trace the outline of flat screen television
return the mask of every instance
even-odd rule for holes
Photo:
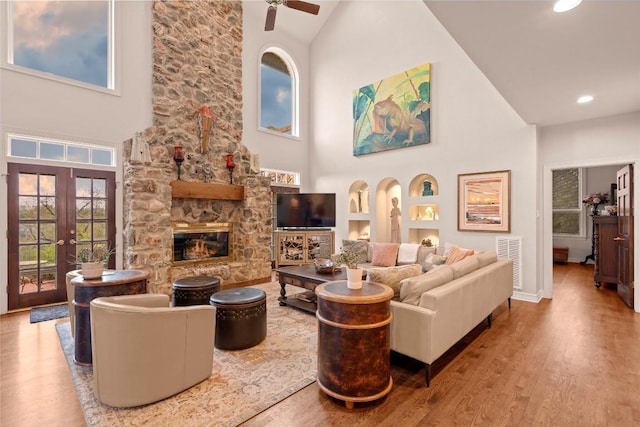
[[[335,193],[277,193],[276,203],[277,207],[277,212],[276,216],[278,228],[322,228],[335,227],[336,223],[336,207],[335,203],[336,197]]]

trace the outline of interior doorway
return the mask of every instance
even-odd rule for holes
[[[74,260],[80,250],[106,244],[115,247],[115,172],[13,163],[9,163],[7,186],[8,236],[8,309],[12,310],[66,301],[66,272],[76,268]],[[108,268],[115,268],[115,257],[111,256]]]

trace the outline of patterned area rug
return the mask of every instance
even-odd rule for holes
[[[267,292],[267,337],[262,343],[249,349],[237,351],[226,351],[215,349],[212,374],[209,379],[177,395],[153,404],[127,409],[112,408],[97,401],[92,390],[92,369],[73,364],[74,344],[70,334],[69,322],[56,325],[62,347],[71,371],[72,377],[88,426],[135,426],[142,425],[165,426],[235,426],[247,420],[315,381],[317,370],[317,319],[311,314],[302,312],[293,308],[279,306],[277,299],[280,287],[277,282],[255,286]]]
[[[58,305],[43,307],[35,307],[30,310],[30,323],[35,323],[67,317],[69,317],[68,303],[64,303]]]

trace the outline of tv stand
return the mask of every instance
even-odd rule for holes
[[[303,230],[281,230],[275,232],[276,246],[276,268],[283,265],[292,265],[311,264],[315,258],[330,258],[334,251],[335,232],[328,230],[323,230],[316,228]]]

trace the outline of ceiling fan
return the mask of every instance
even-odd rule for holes
[[[319,13],[320,6],[309,2],[293,0],[265,0],[269,5],[266,18],[265,27],[265,31],[272,31],[274,28],[277,9],[278,5],[283,5],[287,7],[316,15]]]

